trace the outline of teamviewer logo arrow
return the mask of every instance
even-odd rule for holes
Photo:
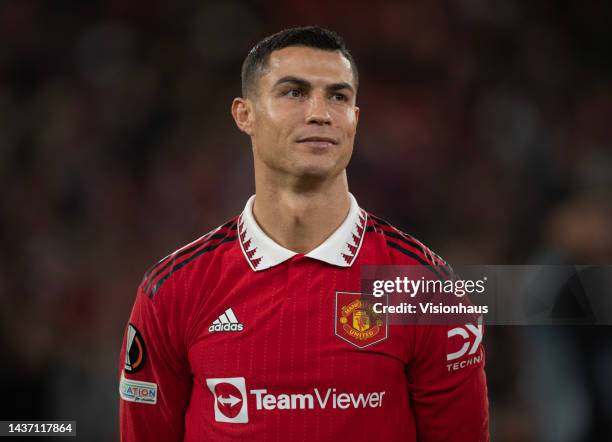
[[[217,397],[218,402],[224,405],[229,405],[229,407],[233,407],[233,406],[238,403],[242,400],[230,394],[228,398],[221,396]]]
[[[210,378],[206,380],[208,386],[215,399],[214,405],[215,419],[218,422],[235,423],[248,423],[248,411],[245,378],[240,377],[234,378]]]

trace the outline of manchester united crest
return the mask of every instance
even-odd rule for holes
[[[385,340],[388,335],[388,327],[386,314],[380,313],[376,313],[373,308],[374,302],[380,302],[380,298],[374,298],[373,295],[358,293],[336,292],[335,309],[335,334],[339,337],[359,348],[364,348]]]

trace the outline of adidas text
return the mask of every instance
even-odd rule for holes
[[[244,327],[243,324],[239,323],[226,323],[224,324],[213,324],[208,328],[209,332],[232,331],[242,331]]]

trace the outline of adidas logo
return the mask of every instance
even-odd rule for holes
[[[244,327],[242,323],[239,322],[231,308],[228,308],[225,312],[218,317],[209,327],[209,332],[215,332],[226,331],[237,332],[242,331]]]

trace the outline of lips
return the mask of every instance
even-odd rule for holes
[[[329,137],[311,136],[309,137],[304,137],[297,140],[298,143],[306,143],[310,144],[323,145],[333,144],[334,145],[338,144],[338,141],[336,139]]]

